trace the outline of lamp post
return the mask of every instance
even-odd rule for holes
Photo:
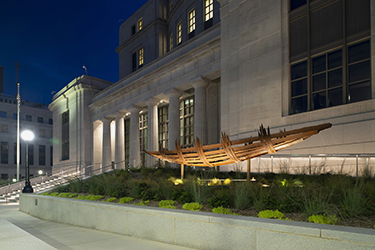
[[[21,138],[26,141],[26,164],[25,179],[26,179],[24,188],[22,189],[22,193],[33,193],[33,189],[31,186],[29,178],[29,169],[28,150],[28,142],[32,140],[33,140],[34,136],[33,132],[29,130],[26,130],[21,133]]]

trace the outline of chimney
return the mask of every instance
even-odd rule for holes
[[[3,92],[3,66],[0,66],[0,94],[4,93]]]

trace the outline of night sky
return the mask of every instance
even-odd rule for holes
[[[119,79],[118,68],[118,55],[115,50],[118,46],[119,28],[121,24],[125,20],[144,4],[147,0],[45,0],[32,1],[28,0],[10,0],[0,2],[0,65],[4,67],[4,94],[15,96],[16,92],[16,72],[14,64],[16,60],[20,66],[19,75],[20,89],[22,100],[49,104],[52,100],[52,91],[57,92],[75,78],[86,73],[82,65],[86,66],[88,75],[117,83]]]

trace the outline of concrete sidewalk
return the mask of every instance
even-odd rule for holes
[[[97,249],[113,249],[160,250],[164,249],[169,250],[184,250],[193,249],[153,241],[135,238],[127,236],[90,229],[78,227],[52,222],[42,220],[29,215],[22,212],[18,211],[18,205],[0,205],[0,249],[8,250],[27,249],[33,250],[56,249],[88,249],[92,250]]]

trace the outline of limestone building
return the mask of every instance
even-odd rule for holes
[[[375,0],[264,0],[260,1],[198,0],[150,0],[121,25],[117,51],[119,55],[119,82],[111,83],[87,76],[75,79],[55,95],[50,106],[54,119],[54,137],[61,139],[54,152],[54,170],[74,166],[78,169],[89,166],[96,168],[111,166],[122,169],[126,166],[152,165],[155,160],[144,155],[143,150],[174,149],[176,140],[184,147],[193,146],[193,137],[198,136],[204,144],[217,143],[220,139],[220,132],[225,131],[233,140],[255,135],[260,124],[269,125],[272,131],[286,130],[328,122],[333,124],[332,128],[281,153],[286,154],[360,154],[375,153],[375,99],[374,70]]]
[[[34,140],[28,143],[30,170],[30,176],[37,176],[40,169],[45,173],[52,173],[52,156],[53,152],[52,133],[53,126],[52,113],[45,104],[36,103],[25,101],[21,101],[20,112],[20,132],[27,129],[34,133]],[[15,97],[3,94],[0,94],[0,152],[0,177],[4,180],[16,178],[17,174],[17,101]],[[23,179],[25,175],[26,158],[26,144],[20,137],[20,175]]]

